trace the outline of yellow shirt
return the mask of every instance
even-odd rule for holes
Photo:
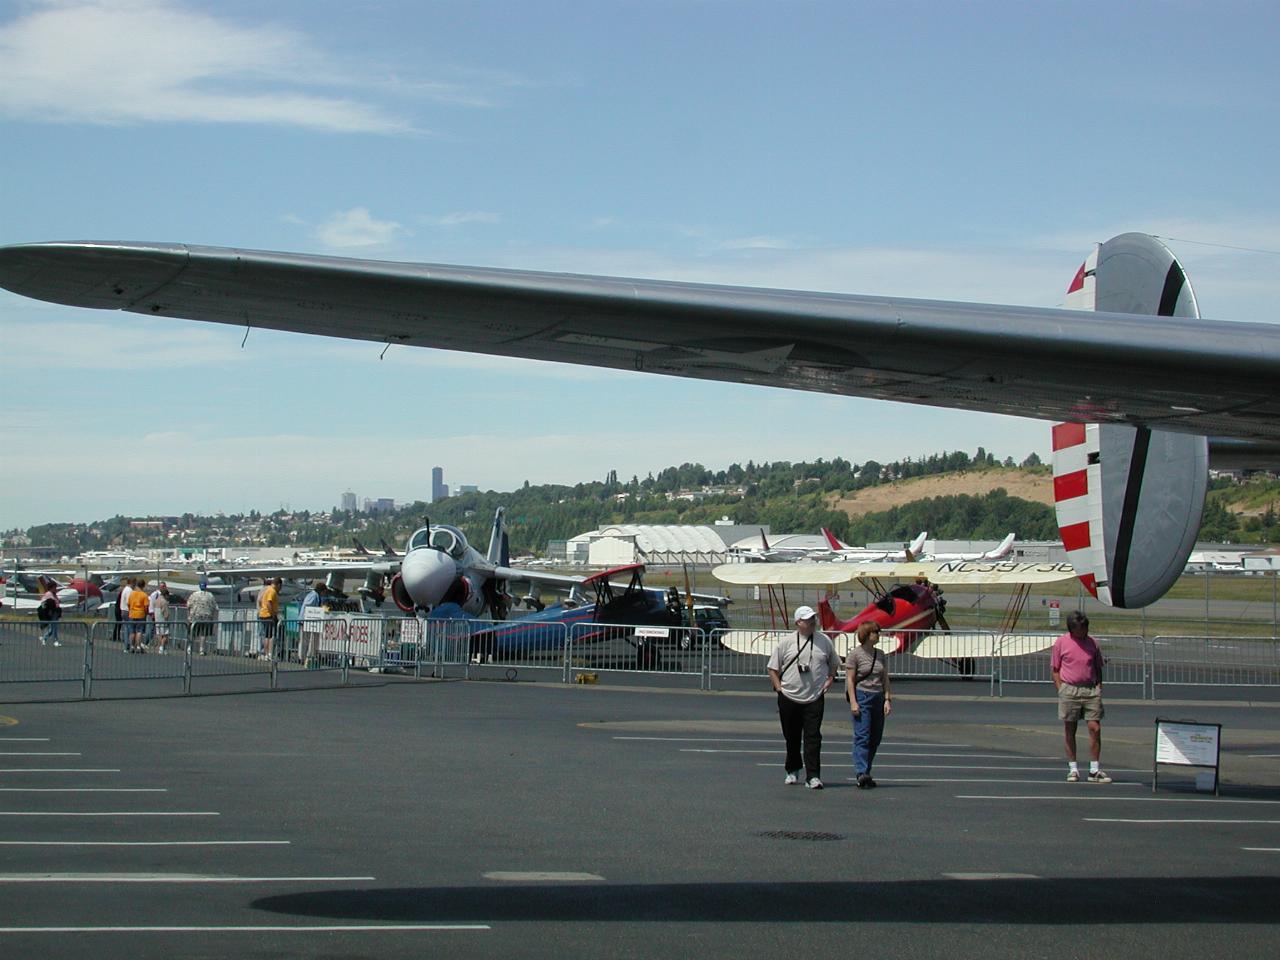
[[[261,593],[259,597],[259,603],[258,616],[261,618],[272,618],[276,617],[278,610],[278,588],[273,584],[266,587]]]
[[[149,609],[149,598],[145,590],[135,589],[128,596],[129,619],[134,620],[145,620]]]

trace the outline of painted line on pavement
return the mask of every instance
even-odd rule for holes
[[[1093,802],[1110,800],[1132,802],[1184,803],[1251,804],[1280,804],[1280,800],[1264,800],[1209,798],[1105,797],[1105,790],[1090,790],[1088,795],[1063,796],[1033,795],[955,795],[956,799],[986,800],[1079,801],[1088,801]]]
[[[21,793],[147,793],[168,792],[168,788],[104,788],[82,787],[41,788],[33,787],[0,787],[0,793],[8,792]]]
[[[1059,785],[1063,782],[1060,778],[1051,780],[1011,779],[997,779],[988,777],[974,778],[895,778],[879,778],[878,782],[885,783],[996,783],[1046,785]],[[1109,786],[1124,787],[1148,787],[1148,784],[1135,782],[1130,783],[1122,782],[1114,782]],[[856,778],[848,777],[847,781],[856,782]]]
[[[30,873],[26,874],[0,874],[0,884],[43,883],[240,883],[335,882],[372,881],[377,878],[370,876],[229,876],[171,873]]]
[[[491,871],[481,874],[486,879],[504,882],[562,882],[603,881],[603,877],[594,873],[580,872],[528,871]]]
[[[219,816],[219,812],[205,811],[101,811],[79,812],[25,811],[0,811],[0,817],[7,816],[41,816],[70,817],[75,816],[100,817],[145,816],[191,817],[202,816]]]
[[[625,741],[683,742],[702,742],[775,744],[780,747],[785,747],[785,741],[780,739],[764,738],[741,739],[704,737],[700,738],[621,736],[613,736],[612,740]],[[971,744],[893,742],[884,741],[880,746],[889,747],[940,747],[971,748]],[[849,745],[853,741],[834,740],[824,737],[824,744],[828,743]]]
[[[0,751],[0,756],[81,756],[81,752],[41,752],[19,751]]]
[[[1131,818],[1087,818],[1082,818],[1083,822],[1107,823],[1144,824],[1150,825],[1179,824],[1280,824],[1280,820],[1238,819],[1198,818],[1157,819]]]
[[[284,840],[205,840],[183,841],[82,841],[6,840],[0,842],[0,846],[93,846],[116,847],[187,846],[237,846],[260,845],[290,845],[292,841]]]
[[[1254,847],[1242,847],[1241,850],[1252,852],[1261,852],[1280,853],[1280,848]]]
[[[979,765],[961,764],[955,765],[933,764],[883,764],[878,762],[874,765],[876,769],[935,770],[984,770],[1018,772],[1051,772],[1061,770],[1060,766],[1019,767],[999,765]],[[854,767],[853,763],[835,763],[824,761],[822,767],[843,768]],[[1114,772],[1147,773],[1150,771],[1134,768],[1111,768]],[[778,767],[778,763],[761,763],[755,764],[759,767]]]
[[[0,768],[0,774],[58,773],[120,773],[121,769],[115,768]]]
[[[1026,879],[1030,880],[1041,879],[1038,875],[1025,873],[999,872],[980,873],[982,872],[962,873],[945,873],[941,875],[949,879],[965,881],[983,881],[1017,879]]]
[[[431,932],[487,931],[492,929],[487,924],[367,924],[363,925],[306,925],[176,926],[71,926],[49,927],[0,927],[0,934],[133,933],[208,933],[241,932],[257,933],[266,932],[319,932],[330,933],[355,932]]]
[[[51,738],[29,737],[0,737],[0,742],[49,742]]]
[[[959,754],[949,753],[945,754],[929,753],[903,753],[891,751],[877,752],[878,757],[884,756],[907,757],[933,757],[955,759],[1037,760],[1058,760],[1053,756],[1026,756],[979,754]],[[681,748],[678,752],[691,753],[724,754],[775,754],[777,750],[731,749],[693,748]]]

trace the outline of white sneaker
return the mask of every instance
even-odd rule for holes
[[[1078,782],[1080,778],[1078,771],[1070,770],[1066,778],[1067,782],[1073,783]]]
[[[784,785],[795,785],[799,783],[799,779],[797,774],[793,772],[787,772],[784,781]]]
[[[1099,770],[1097,771],[1091,771],[1088,776],[1088,782],[1102,784],[1107,784],[1112,782],[1112,778],[1103,771]]]
[[[813,790],[819,790],[823,789],[823,782],[817,777],[812,777],[805,783],[806,787]]]

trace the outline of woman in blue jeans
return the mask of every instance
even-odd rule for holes
[[[858,789],[874,788],[877,784],[871,776],[871,768],[882,737],[885,719],[891,712],[891,689],[886,659],[876,647],[879,637],[880,625],[873,622],[863,622],[857,626],[857,643],[850,651],[845,662],[846,692],[851,708],[853,728],[852,755]]]

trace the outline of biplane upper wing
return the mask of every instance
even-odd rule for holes
[[[1070,581],[1077,575],[1071,564],[1063,562],[950,561],[946,562],[920,562],[847,564],[831,563],[800,563],[769,565],[725,564],[713,569],[712,574],[722,582],[737,585],[836,585],[853,581],[880,580],[884,581],[926,579],[937,585],[1046,585]]]

